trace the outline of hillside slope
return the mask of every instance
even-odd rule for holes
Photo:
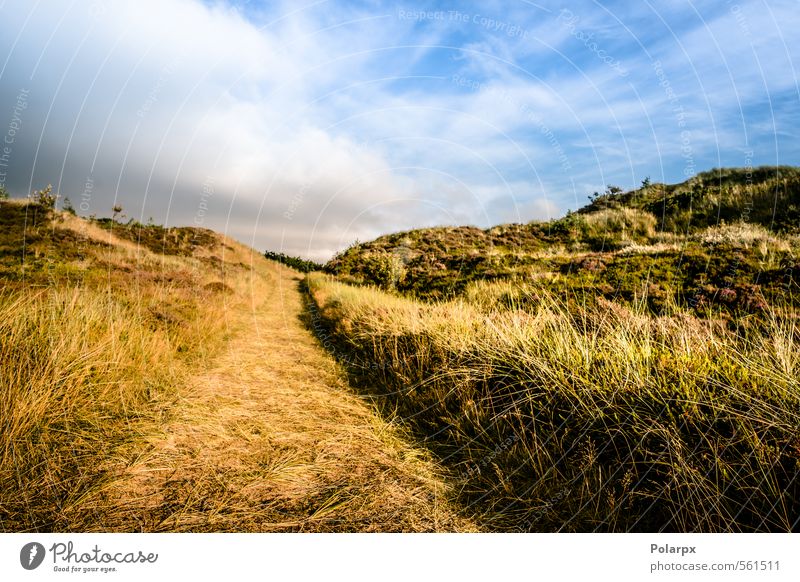
[[[461,504],[476,509],[480,522],[493,531],[674,531],[683,532],[796,531],[800,525],[798,411],[800,355],[800,235],[800,172],[793,168],[713,171],[678,185],[645,184],[633,193],[610,188],[580,211],[550,222],[502,225],[485,230],[472,227],[429,228],[385,236],[347,249],[325,266],[333,276],[316,273],[308,277],[308,289],[328,344],[365,392],[423,438],[458,475]]]
[[[508,284],[487,284],[466,299],[439,302],[417,301],[368,287],[355,287],[316,273],[307,282],[328,345],[350,371],[356,383],[386,411],[424,440],[456,474],[461,505],[473,510],[481,524],[491,531],[591,531],[687,532],[796,531],[800,526],[800,330],[796,312],[770,312],[766,318],[741,317],[729,322],[694,317],[677,307],[669,315],[650,315],[641,304],[628,307],[603,300],[577,308],[544,291],[531,302],[503,305],[493,291]]]
[[[568,297],[630,301],[643,299],[657,313],[674,301],[704,311],[710,308],[727,312],[756,312],[775,302],[798,301],[798,271],[796,264],[800,251],[800,169],[783,167],[752,170],[715,170],[678,185],[648,184],[630,193],[610,189],[579,211],[553,221],[500,225],[486,230],[468,226],[431,228],[388,235],[350,248],[330,260],[325,269],[353,283],[366,283],[427,299],[440,299],[469,294],[472,284],[495,280],[512,281],[531,288],[542,287]]]
[[[301,321],[302,307],[296,273],[223,236],[203,229],[175,229],[82,219],[38,204],[0,201],[0,335],[0,531],[422,531],[475,529],[448,505],[449,492],[440,470],[428,454],[352,394],[342,373]]]
[[[609,192],[593,195],[591,203],[577,212],[587,214],[608,208],[628,207],[647,211],[656,217],[660,229],[673,232],[690,232],[725,223],[741,221],[759,225],[775,233],[800,231],[800,168],[788,166],[775,167],[743,168],[723,168],[701,173],[682,183],[671,185],[645,182],[640,188],[627,192]]]

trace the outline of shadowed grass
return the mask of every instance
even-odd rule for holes
[[[480,288],[471,293],[476,305],[460,301],[428,305],[363,287],[351,287],[321,275],[309,275],[308,284],[319,335],[371,392],[379,406],[431,440],[433,447],[461,480],[463,498],[486,528],[517,531],[787,531],[797,528],[800,515],[800,388],[798,384],[800,331],[796,314],[776,311],[761,319],[741,318],[727,325],[715,319],[700,320],[671,305],[669,315],[653,316],[642,306],[627,307],[602,300],[578,310],[539,287],[534,300],[511,299],[510,307],[491,310],[492,298],[480,302]]]

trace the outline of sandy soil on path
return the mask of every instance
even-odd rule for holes
[[[180,396],[164,424],[143,437],[122,474],[107,490],[115,508],[103,529],[134,531],[472,531],[474,526],[457,516],[447,500],[450,496],[439,469],[424,449],[418,447],[351,391],[341,370],[301,321],[302,303],[298,274],[277,264],[261,260],[236,292],[247,300],[219,306],[232,336],[221,354],[180,389]]]

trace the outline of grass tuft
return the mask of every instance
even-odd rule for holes
[[[628,306],[601,300],[578,310],[542,286],[533,299],[518,291],[504,306],[496,302],[496,288],[483,284],[493,295],[481,298],[482,287],[473,287],[467,301],[423,303],[387,294],[373,288],[352,287],[316,273],[307,280],[319,334],[386,414],[396,415],[439,453],[460,483],[463,501],[490,530],[524,531],[789,531],[797,528],[800,517],[800,356],[800,332],[796,316],[775,311],[757,322],[743,317],[734,326],[717,319],[699,319],[673,304],[670,315],[653,316],[642,302]]]

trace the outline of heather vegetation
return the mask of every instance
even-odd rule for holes
[[[800,250],[800,171],[794,168],[747,170],[715,170],[674,186],[649,183],[630,193],[611,187],[603,194],[596,194],[585,208],[553,221],[502,225],[487,229],[471,227],[447,227],[418,230],[385,236],[347,249],[325,265],[327,271],[350,283],[374,285],[421,299],[448,299],[463,295],[473,281],[513,281],[518,287],[535,289],[543,285],[566,302],[594,302],[598,297],[609,301],[644,302],[655,315],[672,302],[692,308],[699,316],[714,313],[756,313],[771,303],[795,305],[798,299],[797,257]]]
[[[800,378],[797,256],[800,252],[800,173],[794,168],[714,171],[673,187],[648,182],[632,193],[613,188],[592,197],[589,206],[558,220],[480,229],[472,227],[426,229],[391,235],[351,247],[326,265],[330,275],[315,274],[307,279],[311,308],[327,344],[349,368],[354,381],[382,411],[423,438],[449,466],[467,507],[490,529],[519,531],[790,531],[800,527]]]

